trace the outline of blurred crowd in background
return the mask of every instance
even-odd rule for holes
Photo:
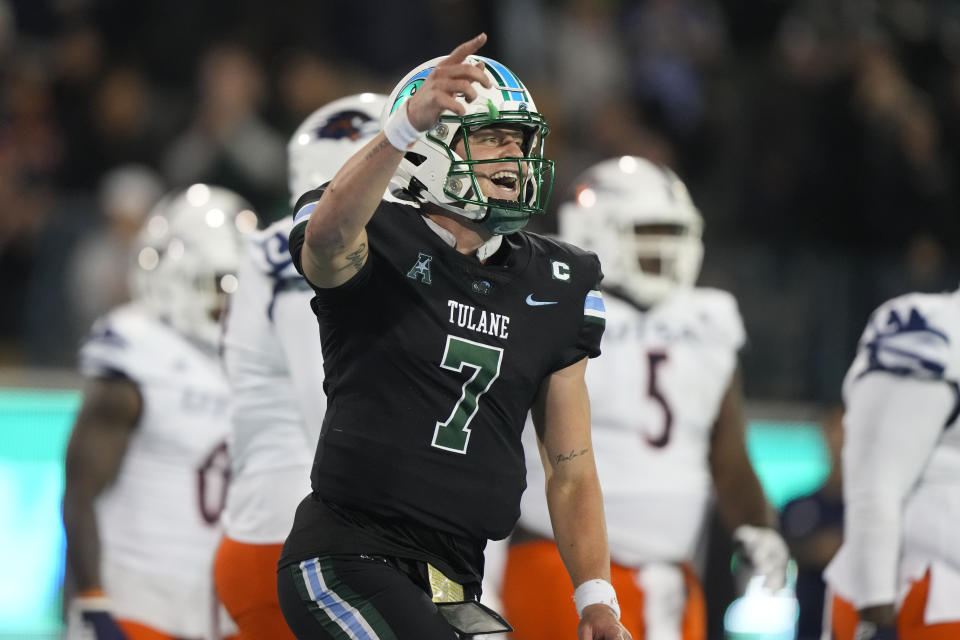
[[[164,191],[204,180],[234,189],[254,203],[264,223],[289,214],[285,146],[295,128],[314,108],[343,95],[364,91],[388,92],[408,69],[485,30],[491,38],[481,53],[504,62],[525,82],[552,129],[545,148],[558,167],[550,214],[532,225],[536,231],[554,231],[554,212],[578,172],[600,159],[621,154],[639,154],[673,167],[687,183],[706,220],[703,283],[736,294],[751,338],[743,357],[747,397],[792,402],[834,403],[868,312],[884,299],[909,290],[937,291],[957,288],[960,278],[960,5],[956,0],[420,0],[369,2],[350,0],[0,0],[0,366],[73,367],[77,344],[95,317],[125,299],[129,244],[146,212]]]

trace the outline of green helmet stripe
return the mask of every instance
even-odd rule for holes
[[[529,102],[530,100],[525,87],[516,75],[507,67],[501,63],[500,65],[515,81],[517,86],[523,97],[523,101]]]
[[[502,96],[505,101],[530,101],[524,86],[517,76],[503,64],[495,60],[481,56],[477,56],[485,63],[486,70],[490,71],[501,87],[506,87],[506,89],[502,89]]]
[[[491,65],[487,62],[486,68],[493,76],[499,86],[505,86],[505,83],[503,79]],[[510,101],[510,91],[503,89],[501,90],[502,98],[506,101]]]

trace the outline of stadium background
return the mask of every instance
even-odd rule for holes
[[[553,129],[546,150],[559,166],[551,210],[534,228],[551,232],[554,212],[573,176],[595,161],[632,152],[669,164],[685,179],[706,220],[703,284],[727,288],[738,297],[750,340],[743,357],[752,456],[768,492],[777,503],[817,487],[829,464],[814,424],[839,398],[840,383],[870,309],[893,294],[952,289],[960,282],[958,176],[960,172],[960,4],[949,0],[409,0],[405,2],[210,0],[0,0],[0,551],[0,638],[54,637],[58,635],[63,541],[59,517],[63,448],[79,398],[74,351],[93,317],[124,297],[125,250],[137,218],[134,209],[154,191],[209,180],[245,193],[266,221],[287,214],[284,144],[298,123],[319,104],[358,91],[388,92],[406,70],[483,30],[491,36],[482,53],[503,61],[524,80]]]

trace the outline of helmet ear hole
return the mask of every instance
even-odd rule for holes
[[[404,157],[408,161],[415,166],[419,166],[427,160],[426,156],[412,152],[407,152]]]

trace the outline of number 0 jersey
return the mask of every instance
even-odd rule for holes
[[[484,263],[456,251],[429,227],[416,208],[383,201],[367,226],[370,251],[365,267],[345,285],[332,289],[317,289],[312,305],[318,319],[323,349],[328,406],[311,476],[315,497],[385,519],[396,519],[479,543],[508,536],[519,514],[519,498],[526,484],[521,435],[527,413],[544,378],[586,356],[597,356],[605,318],[597,284],[602,276],[596,255],[525,231],[504,237],[500,249]],[[317,549],[305,532],[307,500],[301,506],[284,558],[289,561],[343,549]],[[298,265],[305,224],[299,224],[291,234],[290,249]]]
[[[745,335],[735,299],[728,293],[712,289],[699,288],[678,291],[646,313],[624,299],[611,294],[606,297],[607,324],[602,343],[603,355],[587,368],[586,379],[591,401],[592,440],[603,495],[611,557],[618,564],[634,566],[651,561],[682,561],[691,559],[712,486],[708,460],[712,430],[724,395],[729,385]],[[544,537],[553,536],[544,495],[544,476],[533,432],[524,433],[529,487],[523,496],[521,526]]]
[[[95,504],[101,547],[101,564],[105,588],[119,617],[137,620],[178,637],[206,637],[211,610],[213,556],[222,534],[218,521],[223,506],[227,468],[226,438],[229,429],[227,384],[215,354],[205,352],[135,305],[120,307],[97,321],[79,353],[81,373],[90,377],[124,376],[137,385],[142,398],[142,414],[133,432],[116,480],[99,496]]]

